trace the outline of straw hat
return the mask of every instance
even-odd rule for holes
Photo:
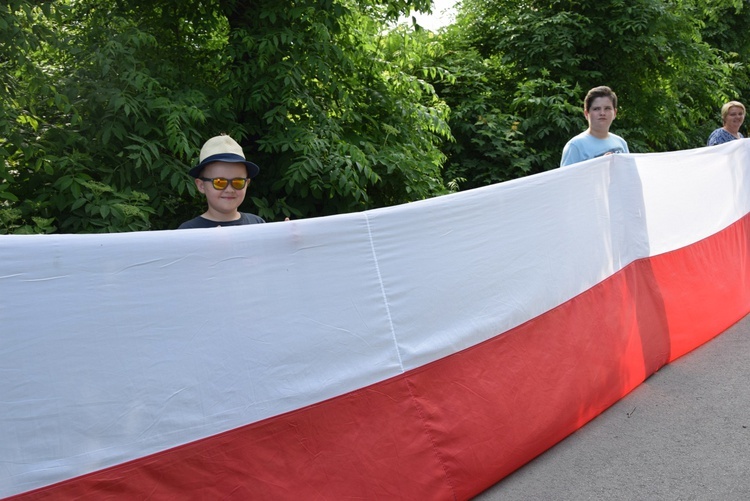
[[[202,169],[207,165],[214,162],[241,163],[245,164],[249,178],[255,177],[259,172],[259,167],[255,164],[246,160],[241,146],[228,135],[218,135],[207,140],[201,149],[199,159],[199,164],[193,167],[189,170],[189,174],[195,178],[199,177]]]

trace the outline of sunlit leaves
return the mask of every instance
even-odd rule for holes
[[[261,215],[270,216],[276,200],[304,215],[331,214],[403,202],[442,193],[440,143],[451,136],[446,122],[447,110],[436,97],[432,86],[417,76],[428,72],[438,76],[439,70],[411,64],[396,53],[405,49],[403,37],[383,35],[383,21],[388,17],[388,6],[374,2],[338,1],[323,9],[324,2],[311,0],[285,5],[269,1],[254,4],[255,8],[226,12],[232,28],[229,49],[234,60],[231,92],[237,93],[235,110],[257,146],[255,156],[263,170],[255,186],[269,208],[261,207]]]
[[[446,108],[428,81],[450,77],[442,68],[422,64],[405,37],[384,35],[385,24],[411,9],[429,9],[428,0],[296,0],[291,2],[92,0],[41,2],[14,0],[0,8],[2,66],[6,76],[0,91],[0,197],[7,207],[5,231],[97,232],[173,227],[204,209],[187,172],[205,138],[224,132],[237,138],[262,171],[249,198],[265,219],[322,215],[404,202],[443,193],[440,143],[450,138]]]
[[[706,25],[723,38],[726,26],[735,22],[739,13],[750,10],[733,0],[717,3],[700,0],[669,2],[649,0],[620,1],[566,0],[462,0],[456,24],[441,36],[447,54],[438,60],[454,74],[458,84],[437,84],[438,92],[452,108],[450,125],[458,142],[447,145],[446,178],[465,178],[464,188],[557,167],[564,142],[587,127],[580,108],[585,91],[597,85],[610,85],[620,97],[619,113],[612,130],[626,137],[633,152],[660,151],[700,146],[716,123],[715,115],[723,100],[741,95],[740,89],[747,86],[747,69],[733,63],[731,56],[705,42],[702,31]],[[713,14],[738,9],[720,22]],[[732,46],[741,46],[748,38],[735,35]]]

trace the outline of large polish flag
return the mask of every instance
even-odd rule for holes
[[[505,183],[400,206],[337,216],[245,227],[100,235],[0,236],[0,498],[36,499],[449,500],[473,497],[584,425],[664,365],[706,342],[750,312],[750,141],[741,140],[718,146],[670,153],[613,155]]]

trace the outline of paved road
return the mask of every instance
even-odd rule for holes
[[[750,314],[720,336],[663,368],[598,417],[554,447],[477,497],[475,501],[553,500],[557,501],[616,500],[750,500]]]

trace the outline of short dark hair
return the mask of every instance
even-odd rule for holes
[[[612,101],[614,109],[617,109],[617,97],[614,91],[610,88],[606,86],[598,86],[589,90],[584,100],[584,111],[588,111],[590,107],[592,102],[596,99],[602,97],[609,97]]]

